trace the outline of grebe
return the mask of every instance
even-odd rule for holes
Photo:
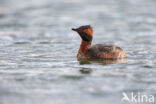
[[[113,45],[98,44],[94,45],[91,48],[91,45],[93,37],[93,30],[91,26],[90,25],[87,25],[83,26],[79,26],[81,27],[74,29],[73,27],[72,30],[77,32],[80,36],[82,39],[81,43],[77,56],[78,59],[120,59],[125,58],[127,57],[127,53],[120,48],[120,47]]]

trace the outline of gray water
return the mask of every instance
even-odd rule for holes
[[[156,96],[156,27],[156,0],[74,0],[0,0],[0,104],[81,104],[124,104],[128,102],[121,102],[122,95],[123,91],[127,94],[135,93],[139,93]],[[110,43],[118,45],[128,53],[128,59],[122,63],[107,64],[102,62],[93,61],[83,62],[78,61],[76,57],[81,39],[75,32],[71,31],[71,28],[81,26],[81,25],[91,24],[94,29],[94,37],[93,44],[100,43]]]

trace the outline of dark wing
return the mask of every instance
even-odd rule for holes
[[[100,54],[100,53],[104,52],[105,53],[109,53],[115,51],[116,49],[123,50],[121,48],[114,45],[98,44],[95,45],[89,48],[88,53],[90,56],[90,57],[94,58],[98,58]]]

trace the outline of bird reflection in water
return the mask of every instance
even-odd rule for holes
[[[80,65],[89,64],[94,63],[98,63],[104,65],[114,64],[121,63],[126,63],[127,62],[127,58],[122,58],[124,59],[111,59],[107,60],[109,59],[105,60],[98,60],[100,59],[96,60],[94,59],[90,60],[84,59],[80,59],[78,60]]]
[[[83,59],[79,60],[81,59],[78,60],[80,65],[90,64],[94,63],[98,63],[105,66],[107,65],[121,63],[126,63],[127,62],[127,58],[123,58],[125,59],[116,59],[102,60],[89,60]],[[92,69],[88,68],[84,68],[80,69],[80,72],[83,74],[90,74],[94,71]]]
[[[82,74],[91,74],[93,70],[89,68],[83,68],[79,70]]]

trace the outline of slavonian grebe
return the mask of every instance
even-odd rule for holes
[[[77,56],[78,59],[118,59],[125,58],[127,57],[127,53],[120,48],[120,47],[113,45],[98,44],[94,45],[91,48],[91,44],[93,37],[93,30],[91,26],[89,25],[84,25],[86,26],[82,26],[78,28],[74,29],[73,27],[72,30],[77,32],[80,36],[82,39],[82,40]]]

